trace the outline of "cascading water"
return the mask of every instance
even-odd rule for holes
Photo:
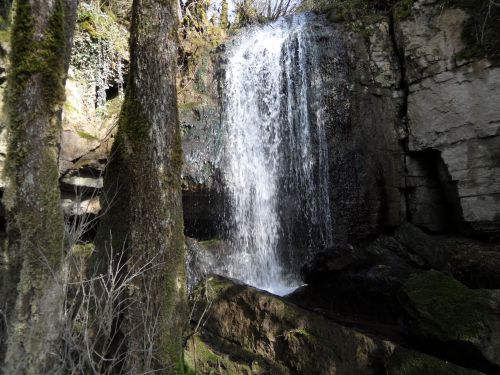
[[[313,249],[332,245],[328,187],[328,155],[323,118],[319,71],[316,47],[311,41],[311,32],[305,15],[282,19],[270,25],[248,30],[228,49],[223,98],[223,123],[224,145],[222,165],[228,205],[226,217],[231,254],[227,256],[218,272],[277,294],[283,294],[300,285],[296,257],[305,258]]]

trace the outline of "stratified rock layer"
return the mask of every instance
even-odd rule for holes
[[[500,135],[500,108],[498,101],[500,86],[500,68],[486,59],[461,59],[462,53],[470,48],[463,40],[465,22],[472,16],[460,8],[443,8],[441,2],[420,0],[413,5],[410,16],[397,24],[398,46],[404,52],[405,78],[408,88],[408,124],[410,153],[435,152],[434,163],[442,163],[441,178],[447,185],[448,204],[456,208],[454,213],[449,211],[444,219],[452,222],[454,214],[471,229],[481,232],[498,232],[500,225]],[[416,184],[415,189],[423,192],[415,198],[420,206],[430,204],[426,186]],[[420,214],[415,217],[422,226],[437,225],[430,214],[420,209]]]

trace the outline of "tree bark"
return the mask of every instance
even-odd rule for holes
[[[126,344],[126,372],[141,373],[160,371],[169,374],[176,374],[182,364],[182,337],[184,328],[187,323],[186,310],[185,265],[181,187],[181,172],[182,156],[180,132],[178,121],[176,83],[178,0],[134,0],[131,30],[131,54],[129,80],[112,155],[106,174],[104,190],[107,198],[106,213],[101,222],[97,239],[98,258],[104,259],[104,253],[112,247],[115,254],[124,248],[128,258],[128,274],[137,274],[128,288],[127,308],[121,330]]]
[[[70,49],[76,15],[76,0],[18,0],[12,32],[11,68],[8,74],[6,98],[9,132],[9,142],[5,171],[8,184],[5,191],[4,202],[7,213],[7,228],[6,269],[3,273],[1,299],[6,302],[8,329],[8,339],[4,370],[5,374],[30,374],[57,373],[60,360],[56,355],[59,342],[59,325],[63,316],[64,288],[61,282],[63,253],[64,222],[60,201],[58,160],[62,105],[65,97],[64,90],[70,56]]]

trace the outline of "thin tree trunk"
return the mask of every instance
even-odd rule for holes
[[[181,364],[183,331],[186,321],[185,257],[180,176],[181,172],[182,156],[180,133],[178,122],[176,84],[178,0],[134,0],[131,33],[131,58],[129,80],[111,160],[106,173],[104,190],[108,200],[106,214],[101,222],[97,240],[98,257],[104,259],[103,253],[112,246],[115,253],[124,248],[127,253],[129,272],[137,274],[128,290],[129,294],[125,320],[121,328],[126,345],[126,371],[134,374],[159,371],[169,374],[176,374]]]
[[[61,114],[64,97],[64,87],[69,63],[71,42],[76,14],[76,0],[18,0],[12,32],[11,68],[8,74],[6,106],[8,114],[9,136],[8,154],[5,171],[8,182],[5,193],[4,202],[7,212],[7,268],[2,278],[2,298],[7,301],[8,342],[5,360],[5,374],[34,374],[57,373],[59,360],[56,355],[59,338],[59,325],[62,318],[64,299],[64,289],[60,282],[63,247],[64,225],[60,201],[58,161]]]

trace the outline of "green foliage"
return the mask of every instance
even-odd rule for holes
[[[457,57],[465,59],[486,57],[496,65],[500,65],[500,3],[489,0],[442,0],[445,6],[459,8],[464,10],[469,14],[470,18],[465,22],[462,37],[467,47]]]
[[[202,95],[206,94],[206,81],[208,74],[211,70],[211,62],[210,55],[223,43],[227,40],[227,26],[223,27],[224,21],[218,25],[206,19],[206,7],[209,2],[202,2],[200,6],[193,2],[189,7],[183,20],[181,29],[179,33],[180,38],[179,49],[179,62],[181,67],[180,74],[180,87],[178,91],[181,104],[184,100],[187,102],[200,102],[199,98],[195,97],[197,95]]]
[[[251,24],[259,23],[263,23],[267,20],[265,17],[259,14],[256,8],[251,0],[244,0],[236,3],[236,18],[235,23],[239,28],[247,26]]]
[[[222,8],[220,18],[220,27],[223,29],[228,29],[229,27],[229,17],[228,0],[223,0],[222,4]]]

